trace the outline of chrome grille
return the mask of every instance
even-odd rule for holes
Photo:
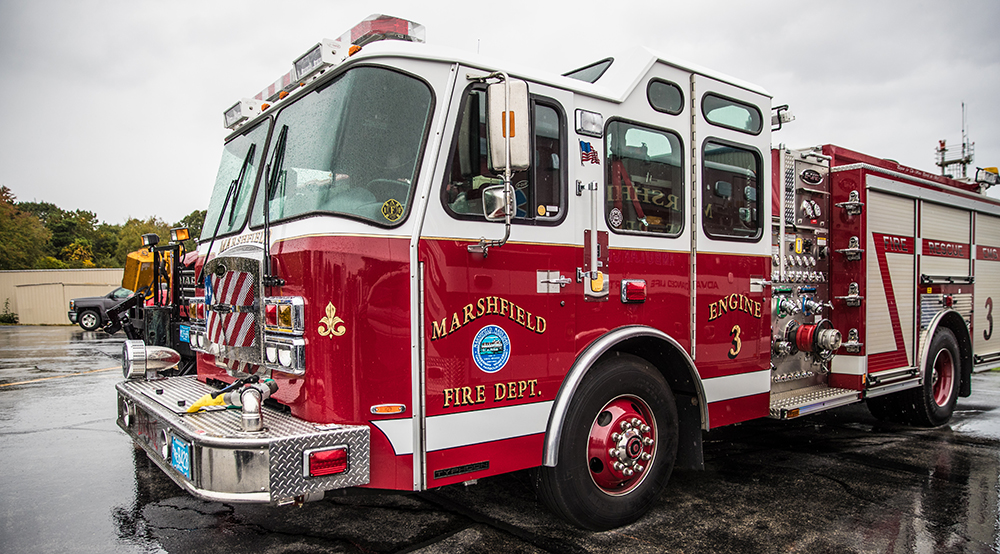
[[[261,270],[263,250],[258,244],[243,244],[225,251],[205,264],[204,275],[206,318],[205,330],[209,345],[206,350],[215,354],[233,375],[255,373],[263,360],[263,326],[261,322]]]

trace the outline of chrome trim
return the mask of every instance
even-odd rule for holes
[[[922,384],[919,377],[914,377],[904,381],[899,381],[889,384],[867,389],[864,394],[865,398],[873,398],[900,391],[918,387]]]
[[[441,97],[440,107],[436,111],[438,125],[428,139],[428,145],[423,158],[428,162],[421,165],[422,174],[418,178],[414,193],[419,195],[416,199],[411,216],[415,221],[409,244],[410,295],[409,299],[411,348],[410,354],[411,376],[411,405],[413,409],[413,491],[426,490],[425,391],[425,368],[424,299],[424,266],[419,257],[419,246],[428,205],[439,180],[434,177],[441,151],[446,128],[451,118],[451,109],[458,77],[459,63],[452,63],[450,69],[450,75]]]
[[[117,425],[131,437],[168,476],[192,495],[206,500],[236,502],[280,502],[327,490],[357,486],[368,483],[370,478],[370,428],[366,425],[315,424],[262,406],[260,413],[264,424],[262,431],[247,434],[241,427],[241,413],[227,409],[187,413],[186,407],[214,389],[191,376],[170,378],[157,381],[125,381],[116,385],[119,400]],[[349,471],[340,474],[302,479],[302,451],[346,444],[350,450]],[[171,436],[188,444],[190,477],[183,475],[172,466]]]
[[[946,314],[955,313],[962,321],[966,321],[962,317],[960,313],[953,309],[947,309],[938,312],[930,322],[925,330],[922,331],[919,338],[919,343],[920,354],[919,358],[920,362],[917,367],[918,371],[918,376],[922,382],[924,369],[926,366],[929,356],[929,345],[939,324]],[[958,360],[959,366],[961,369],[961,360]],[[957,336],[955,340],[960,340]]]
[[[700,407],[702,422],[702,429],[708,430],[709,415],[705,392],[702,381],[690,356],[675,339],[660,330],[644,326],[635,325],[619,328],[609,332],[595,340],[582,352],[568,372],[558,392],[549,417],[543,449],[543,466],[554,467],[558,464],[558,446],[561,441],[563,427],[570,403],[577,389],[591,367],[603,354],[622,341],[638,337],[654,337],[668,342],[682,353],[695,386]]]

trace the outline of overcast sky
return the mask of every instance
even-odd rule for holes
[[[221,113],[240,98],[253,95],[289,69],[292,61],[324,37],[335,38],[372,12],[394,14],[426,25],[426,41],[561,73],[634,46],[647,46],[663,54],[720,71],[764,87],[774,96],[774,105],[789,103],[797,120],[771,138],[792,147],[832,143],[938,174],[934,151],[940,138],[957,147],[961,142],[962,102],[968,107],[968,132],[975,145],[975,166],[1000,166],[1000,4],[997,0],[788,2],[731,0],[618,2],[594,1],[413,2],[273,1],[0,0],[0,184],[11,188],[19,200],[52,202],[65,209],[89,209],[111,224],[154,215],[172,224],[195,209],[206,209],[225,134]]]

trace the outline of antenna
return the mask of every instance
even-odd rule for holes
[[[961,151],[956,153],[957,148],[948,148],[945,140],[940,140],[936,152],[937,164],[941,169],[941,175],[957,179],[967,179],[967,167],[973,163],[974,157],[974,143],[969,140],[967,129],[967,112],[965,103],[962,102],[962,138]]]

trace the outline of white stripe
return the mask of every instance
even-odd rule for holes
[[[770,370],[753,372],[705,379],[702,382],[706,397],[708,403],[770,392]]]
[[[428,417],[426,427],[427,452],[524,436],[545,432],[553,402],[549,401],[529,404]]]
[[[545,432],[553,401],[528,404],[427,417],[427,451],[440,450],[518,437]],[[396,455],[408,455],[413,453],[413,434],[412,430],[413,418],[370,421],[388,438]]]
[[[371,423],[384,433],[391,444],[396,455],[408,455],[413,453],[413,434],[412,427],[413,417],[409,418],[371,421]]]

